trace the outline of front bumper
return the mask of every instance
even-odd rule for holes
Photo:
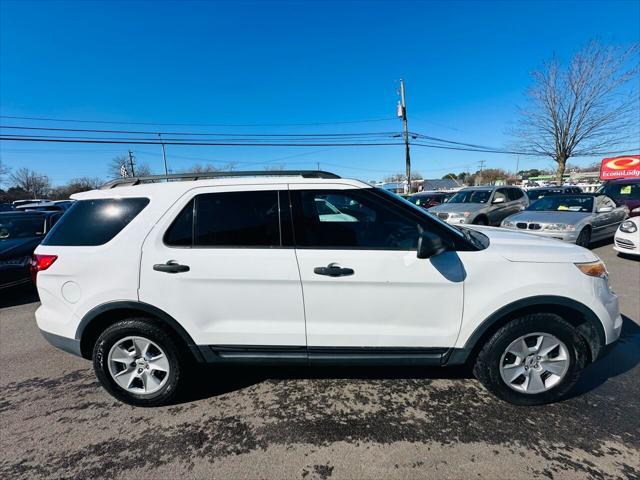
[[[618,230],[615,235],[614,240],[614,244],[613,249],[621,253],[632,255],[640,255],[640,235],[638,235],[638,232],[632,233],[628,233],[622,232]]]
[[[579,233],[578,231],[571,231],[567,232],[557,231],[535,230],[512,228],[502,227],[504,228],[513,231],[522,233],[526,233],[542,237],[556,239],[567,242],[572,243],[576,243]]]

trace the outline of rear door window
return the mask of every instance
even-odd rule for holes
[[[522,191],[516,188],[512,188],[508,190],[508,196],[509,200],[513,201],[516,200],[520,200],[523,196],[524,195]]]
[[[278,191],[247,191],[245,192],[228,192],[201,194],[193,198],[176,218],[165,234],[164,241],[168,246],[207,247],[277,247],[282,245],[280,225],[280,205]]]
[[[125,228],[149,203],[149,198],[121,198],[119,199],[105,199],[81,200],[74,203],[60,219],[46,236],[42,244],[54,246],[95,246],[107,243]]]

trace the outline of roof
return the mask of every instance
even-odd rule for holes
[[[300,176],[280,176],[276,171],[271,176],[247,177],[238,176],[219,178],[204,178],[196,180],[167,181],[157,180],[153,183],[142,183],[134,185],[119,185],[115,188],[106,188],[74,194],[70,197],[76,200],[121,197],[168,197],[175,198],[187,191],[196,188],[221,186],[258,185],[316,184],[315,185],[326,183],[345,185],[356,188],[372,188],[369,184],[358,180],[337,178],[307,178]]]
[[[460,184],[453,180],[454,179],[423,179],[423,188],[426,190],[440,190],[460,188]]]
[[[492,191],[493,190],[499,188],[508,187],[506,186],[497,186],[485,185],[483,186],[471,186],[463,188],[461,191],[478,190]]]

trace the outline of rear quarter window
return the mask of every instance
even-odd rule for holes
[[[95,246],[107,243],[128,225],[149,203],[149,198],[122,198],[120,199],[106,199],[82,200],[75,202],[56,224],[45,238],[42,244],[53,246]]]

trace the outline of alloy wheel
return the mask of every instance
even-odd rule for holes
[[[503,381],[513,390],[527,394],[534,394],[546,392],[561,382],[569,369],[570,363],[569,351],[566,345],[556,337],[548,333],[534,332],[520,337],[513,341],[505,350],[500,361],[500,373]]]
[[[141,395],[151,395],[161,389],[169,378],[170,364],[165,352],[154,342],[146,338],[138,336],[128,336],[118,341],[113,345],[108,354],[108,367],[113,380],[122,388],[129,392]]]

